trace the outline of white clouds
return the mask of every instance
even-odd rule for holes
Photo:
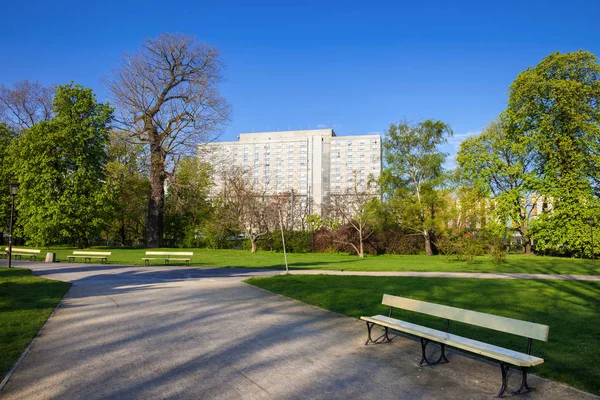
[[[448,143],[444,146],[443,150],[449,154],[444,164],[444,168],[449,169],[453,169],[457,167],[456,160],[456,154],[458,151],[462,142],[468,138],[474,136],[479,135],[482,131],[474,131],[470,132],[455,134],[450,138],[448,139]]]

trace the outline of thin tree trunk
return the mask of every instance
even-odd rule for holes
[[[363,240],[362,231],[360,231],[359,234],[359,252],[358,254],[359,258],[364,258],[364,251]]]
[[[251,236],[251,253],[255,253],[257,250],[256,241]]]
[[[164,165],[164,155],[159,143],[155,142],[159,139],[154,139],[150,146],[150,158],[151,162],[150,169],[150,175],[151,191],[149,199],[147,233],[147,247],[152,248],[161,247],[162,245],[164,222],[164,207],[165,193],[164,188],[165,178]]]

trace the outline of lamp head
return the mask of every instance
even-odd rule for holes
[[[14,196],[17,195],[19,187],[19,183],[17,182],[12,182],[9,184],[10,190],[10,194]]]

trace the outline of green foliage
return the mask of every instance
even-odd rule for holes
[[[543,59],[536,67],[525,70],[518,76],[510,87],[508,107],[499,119],[488,126],[481,135],[470,138],[463,142],[457,156],[463,182],[493,197],[495,217],[522,235],[526,252],[530,249],[531,240],[535,241],[537,251],[565,254],[591,254],[591,238],[585,222],[588,218],[599,219],[598,198],[600,171],[600,66],[594,54],[582,51],[570,53],[553,53]]]
[[[383,142],[385,165],[381,178],[381,185],[384,190],[388,208],[395,216],[396,222],[404,228],[423,235],[427,254],[433,254],[432,241],[441,222],[438,217],[438,212],[444,205],[442,188],[446,177],[442,166],[447,155],[439,150],[439,146],[445,143],[448,137],[452,135],[452,130],[448,125],[440,121],[427,120],[417,123],[403,122],[391,125]]]
[[[447,262],[452,261],[465,261],[470,264],[473,263],[475,256],[480,256],[485,254],[487,242],[482,238],[471,233],[462,233],[457,235],[441,237],[436,244],[442,255],[444,255]]]
[[[308,253],[312,251],[311,244],[311,233],[307,231],[284,231],[286,246],[286,251],[290,253]],[[263,236],[259,242],[259,248],[266,250],[282,252],[283,250],[283,245],[281,233],[281,230],[277,229]]]
[[[170,241],[172,245],[191,247],[198,243],[202,223],[209,217],[211,210],[211,205],[208,199],[210,184],[210,166],[201,162],[196,156],[179,161],[175,172],[169,182],[169,187],[165,202],[165,238]]]
[[[573,256],[584,256],[591,257],[592,235],[597,242],[595,252],[598,253],[600,238],[600,230],[596,225],[596,214],[600,208],[600,201],[596,198],[589,195],[585,198],[573,199],[568,197],[561,200],[551,212],[543,213],[540,217],[533,221],[531,226],[532,236],[536,239],[535,248],[539,253]],[[594,221],[591,228],[589,222],[590,218]]]
[[[588,177],[596,182],[600,173],[598,168],[600,159],[600,72],[600,65],[596,56],[583,50],[571,53],[553,53],[543,59],[536,67],[527,69],[517,77],[510,87],[508,106],[505,114],[508,122],[510,139],[523,143],[531,142],[535,150],[535,163],[536,171],[539,175],[540,187],[546,194],[558,197],[589,187]]]
[[[15,132],[6,124],[0,121],[0,153],[3,157],[0,157],[0,232],[4,232],[9,230],[10,214],[10,207],[11,201],[9,189],[9,184],[13,179],[11,172],[11,167],[12,163],[10,150],[10,146],[16,136]]]
[[[534,150],[535,189],[552,200],[552,211],[542,214],[532,227],[532,238],[536,240],[536,248],[542,251],[554,251],[565,254],[577,252],[589,253],[589,236],[585,228],[587,216],[598,214],[597,201],[592,195],[598,195],[598,181],[600,177],[600,98],[600,64],[593,54],[581,51],[570,53],[553,53],[543,59],[536,67],[527,69],[518,76],[511,86],[506,116],[509,138],[517,143],[531,143]]]
[[[507,251],[507,247],[502,239],[498,237],[492,237],[489,241],[489,248],[488,253],[491,258],[495,264],[500,264],[506,262],[507,257],[508,253]]]
[[[515,229],[523,236],[528,251],[529,247],[529,224],[534,208],[532,202],[522,201],[527,198],[538,200],[534,193],[533,150],[530,140],[516,140],[507,133],[507,122],[502,118],[491,123],[480,135],[469,138],[462,142],[457,156],[460,178],[465,184],[482,193],[493,198],[494,208],[487,216],[496,218],[505,225],[511,221]]]
[[[144,150],[141,144],[131,143],[123,132],[117,131],[110,134],[109,161],[105,166],[107,196],[105,201],[110,205],[110,222],[106,228],[110,240],[118,243],[122,246],[133,245],[140,245],[145,231],[145,223],[150,185],[148,177],[144,173],[144,166],[141,162]]]
[[[23,235],[37,246],[68,242],[85,246],[89,239],[98,234],[105,224],[108,204],[106,200],[105,177],[104,169],[107,161],[108,128],[112,118],[112,109],[106,104],[98,103],[91,90],[72,84],[58,87],[54,102],[54,117],[49,121],[36,124],[22,134],[11,147],[14,158],[14,172],[21,186],[18,198],[19,222]]]

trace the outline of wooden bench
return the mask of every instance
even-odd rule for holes
[[[532,339],[547,341],[549,332],[549,326],[474,311],[384,294],[382,304],[390,307],[389,316],[379,315],[360,318],[366,322],[368,330],[368,336],[365,345],[371,342],[378,343],[385,338],[389,343],[391,340],[388,335],[390,329],[407,333],[419,337],[421,343],[422,357],[419,365],[423,364],[432,365],[448,361],[445,354],[445,345],[450,346],[484,356],[499,361],[502,375],[502,383],[498,398],[503,396],[508,384],[508,372],[511,365],[519,367],[522,373],[521,387],[512,394],[526,393],[532,390],[527,383],[527,372],[529,368],[544,362],[542,358],[531,355]],[[528,338],[527,354],[449,333],[450,320],[520,336]],[[392,318],[392,312],[394,308],[416,312],[442,318],[446,320],[445,330],[434,329]],[[440,343],[441,350],[439,358],[434,361],[427,359],[426,348],[429,342]],[[384,327],[384,334],[373,341],[371,335],[371,330],[375,324]]]
[[[31,249],[25,249],[12,247],[12,257],[15,259],[22,259],[23,256],[29,257],[30,260],[35,261],[36,261],[37,257],[41,252],[41,250]],[[5,251],[1,253],[1,257],[4,258],[4,257],[8,257],[9,248],[5,248]]]
[[[69,262],[74,262],[78,258],[83,258],[85,263],[89,262],[90,264],[92,259],[100,259],[103,264],[105,263],[108,264],[108,257],[113,253],[108,252],[84,251],[73,251],[72,255],[68,255]]]
[[[188,267],[190,260],[193,255],[193,252],[166,252],[150,251],[145,252],[146,257],[142,259],[145,265],[149,265],[150,260],[164,260],[165,265],[169,265],[170,261],[184,261]],[[156,256],[154,257],[147,257],[149,256]]]

